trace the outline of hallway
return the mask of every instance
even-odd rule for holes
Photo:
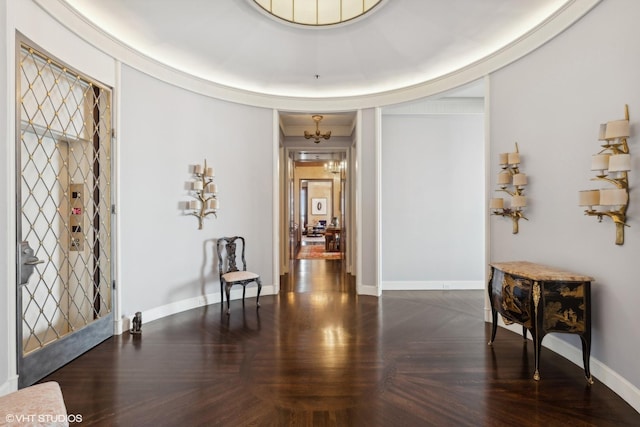
[[[319,260],[303,259],[291,261],[289,269],[290,273],[281,277],[280,290],[281,294],[293,292],[294,293],[332,293],[336,292],[351,295],[355,295],[355,277],[344,273],[342,260]]]

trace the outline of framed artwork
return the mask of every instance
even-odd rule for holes
[[[325,198],[312,198],[312,203],[311,210],[313,215],[326,215],[327,213],[327,199]]]

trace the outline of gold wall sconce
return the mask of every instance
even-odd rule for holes
[[[204,166],[199,164],[193,166],[193,174],[195,179],[189,182],[191,196],[196,199],[188,202],[189,215],[197,216],[199,223],[198,229],[203,229],[203,219],[212,214],[217,217],[217,212],[219,208],[219,202],[217,198],[217,185],[212,181],[215,175],[213,167],[208,167],[206,159],[204,159]]]
[[[628,104],[625,106],[625,118],[621,120],[610,121],[600,125],[599,140],[603,142],[601,151],[592,156],[591,169],[597,173],[596,177],[592,178],[592,181],[601,181],[612,184],[615,188],[609,188],[579,191],[579,205],[587,207],[585,215],[597,217],[599,222],[606,216],[612,219],[616,227],[616,245],[624,245],[624,229],[626,225],[626,216],[629,200],[629,188],[628,173],[631,169],[631,159],[627,139],[630,135]]]
[[[499,153],[499,163],[502,171],[498,174],[497,185],[500,187],[496,191],[508,193],[509,197],[509,206],[505,205],[505,198],[494,198],[490,199],[490,204],[491,214],[511,218],[513,226],[512,233],[517,234],[519,230],[518,220],[522,219],[529,220],[523,215],[523,210],[527,205],[527,201],[524,195],[524,188],[528,182],[527,175],[519,171],[520,159],[520,155],[517,142],[515,145],[516,151],[511,153]]]

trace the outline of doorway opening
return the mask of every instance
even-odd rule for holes
[[[351,164],[355,150],[355,130],[356,113],[324,114],[323,127],[331,131],[331,139],[317,143],[304,138],[304,130],[312,125],[312,114],[280,113],[280,146],[282,150],[282,167],[281,224],[288,224],[288,234],[280,240],[288,244],[281,246],[281,279],[285,279],[295,271],[302,272],[312,265],[317,266],[325,262],[339,263],[339,270],[351,274],[354,245],[350,240],[352,236],[355,206],[352,168]]]
[[[295,211],[299,213],[298,218],[301,227],[294,256],[295,259],[342,259],[345,248],[342,223],[344,225],[344,208],[342,185],[340,176],[325,178],[303,178],[305,173],[314,175],[314,166],[301,166],[297,165],[295,169],[296,174],[300,175],[297,186],[299,190],[296,198],[294,194]]]

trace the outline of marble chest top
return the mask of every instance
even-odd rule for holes
[[[512,262],[500,262],[490,263],[491,266],[508,274],[527,278],[532,280],[543,281],[585,282],[590,282],[594,280],[592,277],[582,275],[539,264],[523,261],[514,261]]]

